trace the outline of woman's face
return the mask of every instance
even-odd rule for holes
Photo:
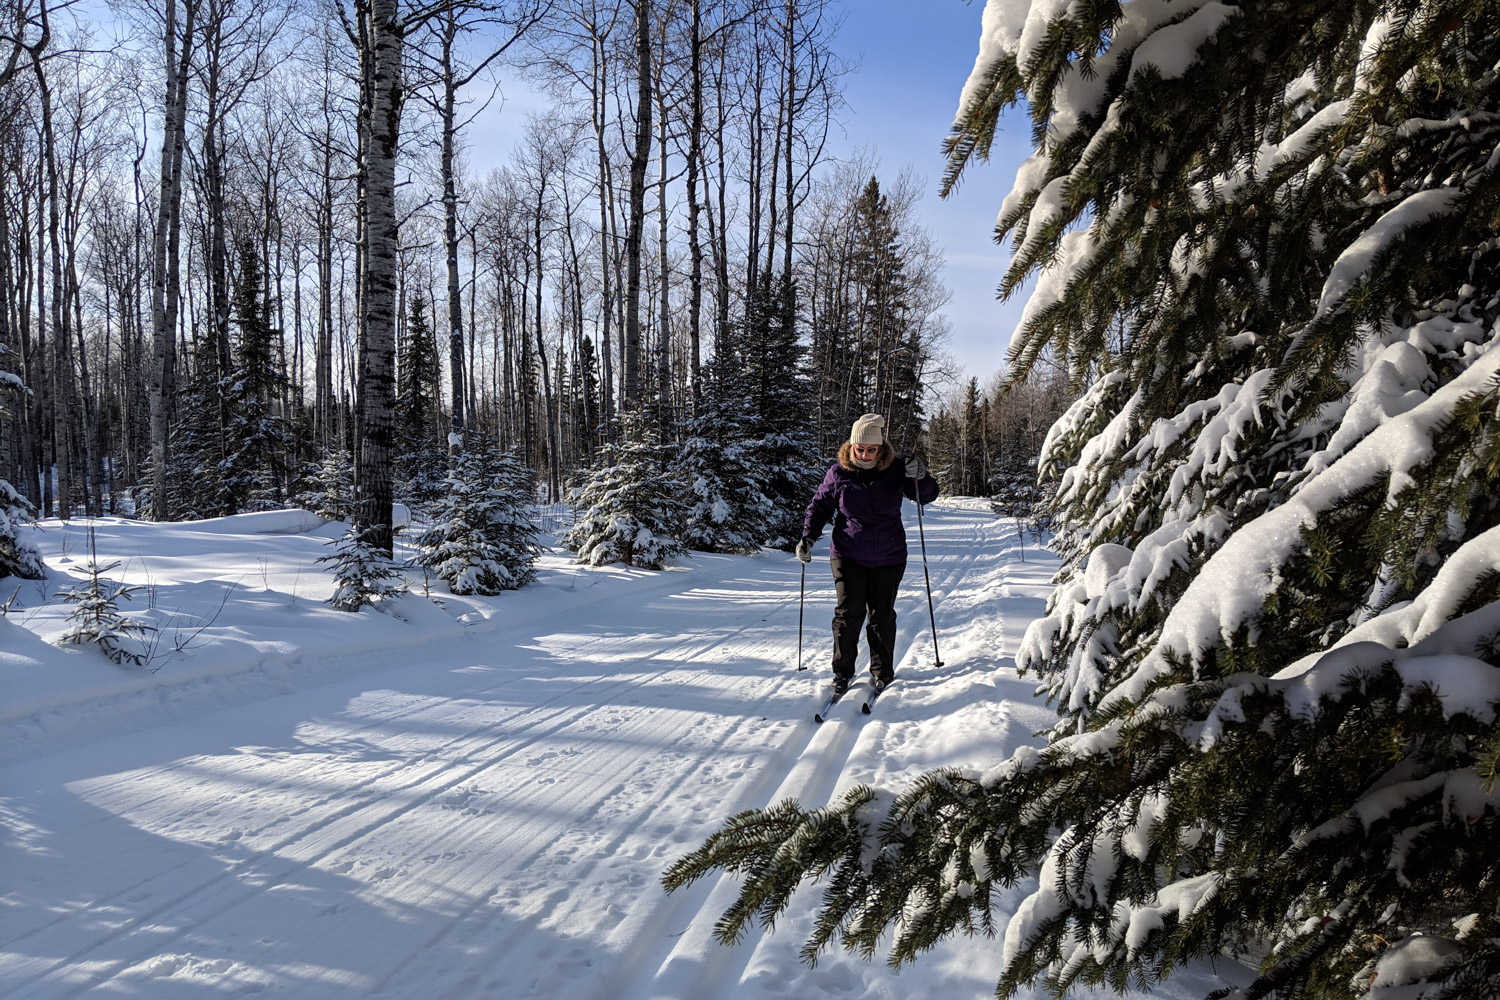
[[[873,461],[878,457],[880,445],[876,444],[856,444],[851,445],[852,456],[857,460],[867,462]]]

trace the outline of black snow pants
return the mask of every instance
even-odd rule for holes
[[[833,622],[833,646],[832,665],[835,676],[852,680],[855,668],[859,630],[867,623],[866,634],[871,654],[871,674],[881,683],[888,683],[894,672],[894,648],[896,633],[896,615],[894,606],[900,582],[904,574],[905,563],[879,567],[868,567],[847,558],[832,557],[830,561],[835,585],[837,601]]]

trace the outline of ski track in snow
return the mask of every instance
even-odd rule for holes
[[[820,887],[805,888],[773,934],[756,929],[734,948],[713,943],[712,926],[737,890],[729,875],[666,896],[658,876],[733,813],[793,796],[817,806],[859,782],[896,788],[930,768],[957,765],[976,772],[999,762],[1055,718],[1014,670],[1013,653],[1027,622],[1041,612],[1056,560],[1031,545],[1021,554],[1011,522],[995,520],[981,500],[941,500],[923,520],[944,666],[935,666],[916,524],[909,514],[912,554],[898,604],[897,682],[868,717],[858,711],[869,681],[863,649],[858,683],[821,727],[811,719],[825,685],[833,591],[823,559],[809,567],[803,653],[808,672],[796,672],[797,564],[775,552],[751,558],[694,556],[686,570],[636,577],[591,594],[576,568],[545,570],[532,598],[502,594],[480,627],[356,654],[300,689],[172,719],[76,747],[72,727],[49,749],[34,718],[14,721],[35,755],[0,768],[0,860],[9,884],[0,890],[0,995],[19,998],[236,996],[656,1000],[672,998],[990,997],[998,972],[998,943],[950,940],[901,971],[830,952],[811,970],[797,959]],[[1185,990],[1154,996],[1202,996],[1218,981],[1188,976]],[[1005,911],[1024,897],[1024,884],[1000,898]],[[98,707],[70,709],[85,722]]]

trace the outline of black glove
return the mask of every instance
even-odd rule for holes
[[[802,538],[798,543],[795,550],[796,555],[799,560],[804,563],[808,563],[812,560],[813,540],[806,538]]]
[[[905,460],[905,473],[907,477],[919,480],[928,476],[928,470],[924,461],[919,457],[912,456]]]

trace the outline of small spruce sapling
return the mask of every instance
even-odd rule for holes
[[[117,602],[130,599],[136,588],[105,579],[105,575],[120,565],[117,560],[100,567],[94,548],[94,532],[89,530],[91,558],[85,569],[89,581],[84,587],[71,587],[59,592],[60,599],[75,606],[68,616],[72,626],[56,640],[58,645],[95,644],[112,663],[142,666],[150,657],[154,647],[149,638],[157,631],[154,626],[129,617],[120,609]]]
[[[346,534],[332,542],[334,550],[331,555],[319,557],[315,562],[332,564],[336,588],[327,603],[339,610],[355,612],[366,606],[374,606],[404,593],[406,589],[403,570],[378,547],[370,543],[359,529],[351,527]]]

